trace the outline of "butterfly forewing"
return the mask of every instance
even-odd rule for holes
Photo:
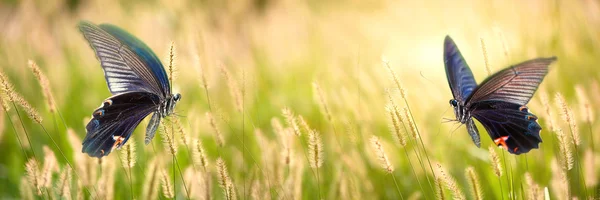
[[[95,157],[101,157],[110,153],[113,148],[117,148],[126,143],[131,134],[141,121],[149,114],[157,109],[157,104],[159,97],[153,94],[144,92],[130,92],[116,95],[105,100],[100,108],[95,110],[90,121],[86,126],[87,134],[83,142],[83,152]]]
[[[147,92],[156,94],[163,98],[170,94],[170,89],[168,79],[160,62],[149,48],[140,41],[119,28],[109,25],[103,25],[99,26],[86,22],[81,22],[78,27],[90,45],[94,50],[105,72],[105,77],[111,93],[115,94],[119,94],[127,92]],[[162,70],[154,70],[159,67]],[[162,72],[155,73],[155,71],[162,71]]]
[[[447,35],[444,42],[444,60],[447,77],[449,85],[453,94],[454,98],[462,103],[470,96],[473,91],[477,86],[476,82],[472,73],[459,50],[453,40]]]
[[[556,57],[551,57],[549,58],[539,58],[521,63],[498,72],[487,79],[476,88],[472,95],[467,101],[468,106],[481,101],[497,101],[508,102],[520,105],[526,105],[529,101],[548,72],[549,65],[556,60]]]

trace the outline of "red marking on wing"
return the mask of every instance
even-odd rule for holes
[[[508,149],[508,145],[507,147],[506,140],[510,137],[508,136],[503,136],[494,140],[495,144],[499,146],[502,145],[507,151]]]

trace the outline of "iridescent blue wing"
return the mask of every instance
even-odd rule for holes
[[[465,101],[472,93],[477,86],[473,75],[469,67],[465,61],[463,57],[458,48],[452,39],[447,35],[444,42],[444,60],[446,73],[448,82],[453,95],[455,99],[462,103],[465,103]]]
[[[467,108],[471,104],[483,101],[498,101],[507,102],[519,105],[526,105],[529,101],[548,72],[550,64],[556,60],[556,57],[551,57],[549,58],[540,58],[527,61],[510,67],[498,72],[484,80],[480,85],[467,100],[466,104]]]
[[[164,98],[170,94],[170,87],[167,75],[160,61],[153,52],[141,41],[125,31],[113,25],[104,24],[97,26],[91,23],[83,21],[79,23],[78,27],[96,54],[104,70],[107,83],[112,94],[119,94],[127,92],[151,92]]]
[[[479,121],[483,125],[494,142],[497,146],[501,146],[508,150],[509,153],[516,154],[526,153],[533,149],[539,147],[539,144],[542,140],[539,134],[541,130],[541,126],[537,122],[537,117],[528,111],[528,109],[524,106],[508,102],[496,101],[486,101],[473,104],[473,110],[470,114]]]
[[[133,131],[144,118],[151,113],[157,110],[157,106],[160,99],[157,95],[145,92],[132,92],[115,95],[109,98],[104,101],[100,108],[95,110],[90,121],[86,126],[87,134],[83,142],[83,147],[82,152],[86,153],[93,157],[100,157],[108,155],[114,147],[118,148],[127,142]]]

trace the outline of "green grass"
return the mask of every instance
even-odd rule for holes
[[[71,165],[76,170],[71,175],[71,195],[95,199],[108,195],[117,199],[141,198],[155,171],[158,183],[164,170],[173,186],[177,199],[200,199],[204,192],[213,199],[227,199],[219,184],[216,160],[222,158],[227,168],[229,180],[237,199],[248,199],[257,195],[262,199],[400,199],[435,199],[436,178],[453,177],[455,188],[472,200],[471,169],[479,181],[484,199],[527,199],[532,188],[542,192],[547,188],[551,199],[564,199],[563,191],[570,188],[570,196],[581,199],[598,198],[600,191],[597,183],[600,158],[597,120],[585,121],[584,99],[576,95],[575,85],[581,85],[592,111],[600,109],[599,63],[600,37],[600,5],[594,2],[555,1],[551,3],[512,1],[405,2],[377,1],[368,3],[356,1],[223,1],[177,2],[156,0],[149,2],[130,1],[124,2],[0,1],[0,70],[43,119],[41,126],[28,118],[25,110],[12,108],[0,118],[0,198],[24,198],[32,192],[35,199],[57,197],[60,173]],[[122,151],[114,151],[100,162],[81,153],[81,141],[85,135],[85,126],[93,110],[109,95],[99,62],[75,25],[81,20],[115,24],[141,39],[168,65],[170,43],[175,45],[175,74],[172,85],[174,91],[183,95],[175,110],[189,142],[199,139],[204,147],[208,162],[208,173],[192,162],[194,147],[181,144],[181,134],[176,130],[170,132],[178,145],[176,157],[172,157],[164,147],[162,134],[157,134],[151,144],[144,145],[145,128],[149,119],[144,120],[129,139],[136,147],[135,166],[129,170],[118,159]],[[482,149],[473,145],[464,127],[442,122],[442,118],[454,118],[447,101],[452,97],[447,84],[442,57],[443,38],[449,34],[456,42],[478,81],[488,77],[479,38],[484,39],[492,73],[519,62],[538,57],[558,56],[558,60],[528,105],[543,127],[541,148],[517,157],[495,147],[504,171],[500,178],[494,174],[488,148],[493,145],[482,125],[477,123],[482,135]],[[572,110],[581,141],[578,147],[568,146],[574,158],[574,167],[566,172],[568,181],[561,181],[559,142],[549,123],[552,116],[571,142],[571,130],[554,101],[556,92],[561,93]],[[27,179],[25,165],[35,152],[41,169],[46,162],[44,146],[52,149],[59,166],[52,171],[51,187],[42,189],[42,195],[37,196]],[[323,165],[316,170],[309,165],[309,132],[300,124],[301,136],[294,135],[281,112],[288,107],[295,117],[302,116],[310,127],[321,134],[323,145]],[[419,138],[413,138],[407,118],[398,126],[406,137],[406,146],[399,145],[391,133],[393,125],[386,107],[390,100],[387,89],[401,116],[408,107]],[[50,112],[41,87],[28,66],[27,60],[35,61],[48,78],[58,112]],[[394,170],[390,174],[383,169],[369,140],[373,136],[377,136]],[[214,131],[206,117],[206,112],[212,112],[225,141],[223,148],[216,143]],[[382,62],[382,58],[386,60],[407,93],[404,99],[396,83]],[[237,86],[243,107],[237,106],[230,84]],[[452,198],[454,193],[445,185],[453,181],[443,180],[445,198]],[[159,182],[152,199],[165,199]],[[232,84],[222,75],[221,68],[229,70]],[[272,126],[272,120],[279,120],[283,127],[280,131]],[[322,89],[322,99],[312,86],[316,82]],[[543,105],[541,97],[548,94],[549,106]],[[87,188],[78,187],[78,182],[87,183]],[[203,86],[203,76],[208,84],[208,91]],[[445,177],[439,172],[438,163],[444,170]],[[526,181],[525,172],[531,176],[531,181]],[[175,120],[167,118],[166,124],[172,124]],[[210,191],[202,189],[210,182]],[[67,133],[70,128],[75,138]],[[547,106],[553,115],[546,113]]]

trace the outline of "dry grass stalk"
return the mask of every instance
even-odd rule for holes
[[[208,159],[207,161],[205,150],[203,146],[201,141],[198,139],[196,139],[193,144],[193,160],[197,166],[198,165],[201,166],[203,170],[203,172],[207,172],[208,163]]]
[[[580,107],[580,111],[582,114],[582,118],[586,120],[585,121],[589,123],[593,123],[594,119],[594,115],[591,106],[590,102],[586,94],[584,89],[581,85],[577,85],[575,88]]]
[[[379,138],[375,136],[372,136],[370,140],[376,156],[379,161],[381,166],[386,172],[391,174],[394,170],[393,166],[389,160],[387,155]]]
[[[98,181],[95,186],[97,193],[99,199],[111,199],[114,197],[114,193],[115,177],[114,175],[116,170],[116,166],[115,161],[111,158],[106,158],[104,159],[109,159],[103,164],[102,169],[102,175]]]
[[[404,114],[404,118],[405,119],[401,120],[407,123],[408,123],[410,130],[414,139],[418,139],[419,137],[419,136],[418,132],[417,127],[412,118],[411,115],[411,114],[407,107],[403,108]]]
[[[18,105],[22,107],[25,111],[30,119],[34,121],[39,124],[41,124],[42,119],[40,115],[34,107],[30,104],[19,94],[15,91],[12,85],[9,81],[9,80],[4,74],[0,72],[0,86],[5,95],[7,96],[9,101]],[[3,107],[6,103],[5,109],[8,110],[8,102],[3,102]]]
[[[206,117],[210,125],[214,132],[215,141],[219,147],[223,147],[224,145],[224,139],[219,128],[218,127],[215,119],[211,112],[207,112],[206,115]]]
[[[397,75],[390,65],[389,66],[389,61],[385,59],[382,59],[383,66],[387,68],[390,74],[392,79],[396,85],[397,88],[400,92],[401,97],[406,100],[407,98],[407,93],[405,89],[401,83]]]
[[[28,63],[34,75],[38,81],[43,91],[43,95],[45,98],[47,102],[48,106],[50,112],[54,113],[56,110],[56,105],[54,101],[49,81],[45,75],[34,61],[30,60],[29,59]]]
[[[233,184],[231,179],[227,170],[227,167],[225,163],[222,158],[219,157],[216,162],[217,171],[218,177],[218,181],[219,185],[223,191],[225,196],[227,200],[233,200],[237,198]]]
[[[328,106],[327,105],[325,97],[321,87],[320,86],[317,82],[313,82],[312,84],[313,86],[314,92],[317,98],[318,98],[318,102],[323,110],[326,117],[329,122],[332,122],[332,116]]]
[[[12,96],[10,94],[12,93],[13,89],[12,85],[8,79],[4,74],[5,73],[0,72],[0,99],[2,100],[1,103],[4,110],[9,111],[10,109],[9,103],[13,101],[13,100]]]
[[[170,43],[169,54],[169,63],[168,68],[169,76],[169,80],[171,84],[173,83],[175,67],[174,65],[175,59],[175,51],[174,42],[172,42]]]
[[[501,177],[503,174],[502,166],[500,160],[500,159],[494,148],[494,146],[491,146],[487,149],[489,150],[492,167],[494,173],[497,177]]]
[[[571,135],[573,142],[576,146],[579,146],[581,141],[578,130],[577,125],[572,109],[567,105],[566,101],[563,96],[559,93],[556,93],[556,102],[561,109],[562,113],[562,117],[564,121],[566,121],[569,125],[571,131]]]
[[[38,195],[42,195],[42,186],[40,181],[41,177],[39,166],[38,162],[34,159],[32,158],[27,161],[25,168],[26,168],[27,176],[28,180],[32,187],[36,190],[36,194]]]
[[[122,155],[121,157],[123,165],[126,168],[132,168],[135,166],[136,160],[135,144],[134,141],[129,141],[129,142],[125,144],[120,152]]]
[[[483,200],[484,198],[483,191],[475,170],[473,167],[468,167],[465,171],[465,172],[469,185],[471,189],[473,199],[479,200]]]
[[[300,125],[303,129],[305,132],[306,133],[310,133],[311,128],[310,127],[306,121],[303,116],[299,115],[298,116],[298,120]]]
[[[568,136],[561,130],[563,129],[558,129],[556,133],[559,144],[559,150],[561,163],[561,167],[565,170],[571,170],[573,167],[574,158],[573,157],[573,153],[571,150],[570,145],[568,145],[572,143],[568,141]]]
[[[189,146],[188,142],[188,138],[185,131],[184,130],[181,122],[179,118],[180,117],[174,116],[172,117],[174,124],[174,125],[177,131],[180,135],[182,143],[187,147]]]
[[[392,136],[397,144],[402,146],[406,146],[406,138],[401,128],[401,123],[396,114],[397,109],[394,105],[390,105],[386,107],[389,114],[391,124],[390,129],[390,133],[392,133]]]
[[[222,75],[224,76],[227,82],[227,84],[229,88],[230,94],[234,100],[234,104],[237,111],[240,112],[242,111],[242,96],[242,92],[239,88],[237,82],[233,78],[230,73],[225,67],[226,66],[221,65],[220,67]]]
[[[540,96],[542,104],[545,109],[546,118],[547,118],[549,122],[548,125],[550,126],[550,130],[555,131],[560,128],[558,126],[556,123],[556,119],[555,119],[551,109],[552,108],[550,105],[550,101],[546,92],[539,92],[541,93]]]
[[[19,189],[20,194],[19,198],[25,200],[35,200],[33,192],[32,194],[33,189],[30,184],[26,177],[22,177],[20,182]]]
[[[173,135],[172,126],[171,126],[163,121],[161,121],[162,130],[159,130],[159,132],[163,140],[163,145],[168,153],[172,155],[176,155],[177,153],[177,144],[173,137]]]
[[[596,155],[595,155],[593,150],[591,149],[586,149],[584,154],[583,161],[584,170],[586,179],[585,178],[586,184],[587,186],[594,187],[598,184],[598,179],[596,178],[591,178],[594,177],[598,177],[597,175],[597,171],[598,169],[596,163]]]
[[[527,187],[527,192],[526,190],[527,198],[527,199],[532,200],[542,200],[544,199],[544,195],[543,191],[538,184],[536,184],[531,175],[528,171],[526,174],[525,172],[525,179]]]
[[[45,155],[44,160],[44,165],[42,171],[40,183],[42,187],[47,188],[51,188],[52,180],[53,173],[59,171],[59,167],[54,153],[51,149],[44,145],[43,150]]]
[[[436,177],[435,182],[435,188],[436,199],[440,200],[444,200],[446,199],[445,190],[443,184],[443,179],[442,181],[441,177]]]
[[[437,164],[441,177],[446,186],[453,194],[453,198],[456,199],[462,199],[460,200],[466,199],[464,195],[458,186],[458,185],[455,179],[450,175],[446,174],[446,173],[443,168],[440,164]]]
[[[159,161],[155,158],[154,160],[150,162],[149,167],[145,176],[142,193],[141,199],[157,199],[155,198],[159,195],[158,192],[158,186],[159,182],[163,179],[161,179],[162,174],[159,173],[158,162]]]
[[[320,134],[315,130],[311,130],[310,134],[309,135],[309,163],[312,169],[313,168],[317,168],[317,169],[321,167],[323,163],[323,145]]]
[[[484,59],[485,67],[486,71],[488,74],[489,77],[492,73],[491,68],[490,62],[489,64],[489,59],[487,50],[485,40],[482,38],[480,38],[480,42],[483,55]]]
[[[57,194],[58,196],[68,200],[69,199],[71,199],[71,169],[69,168],[64,168],[61,173],[59,177],[58,183],[56,186]]]
[[[297,121],[296,117],[295,117],[293,112],[288,108],[284,108],[283,110],[282,108],[282,113],[285,119],[288,126],[292,128],[293,131],[296,136],[300,136],[301,134],[300,128]]]
[[[552,190],[557,199],[559,199],[566,200],[571,199],[571,193],[569,185],[569,180],[567,175],[567,171],[563,167],[558,164],[556,159],[551,160],[552,177],[550,185],[551,184],[552,186]],[[548,197],[548,194],[544,196]]]
[[[175,197],[174,190],[172,183],[170,181],[169,176],[165,170],[162,170],[161,173],[161,178],[162,192],[164,197],[169,198],[173,198]]]
[[[496,27],[495,26],[494,31],[500,39],[502,44],[503,50],[504,55],[507,60],[509,59],[509,48],[505,37],[502,30],[500,28]]]

